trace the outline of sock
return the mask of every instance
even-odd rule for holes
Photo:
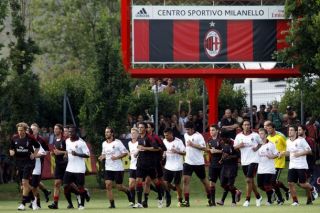
[[[133,186],[130,190],[131,200],[131,202],[135,203],[135,197],[136,191],[134,187]]]
[[[23,196],[22,199],[22,204],[24,205],[29,202],[30,202],[30,200],[29,196]]]
[[[138,203],[142,204],[140,203],[142,203],[142,198],[143,188],[142,183],[138,183],[137,185],[137,189]]]
[[[211,186],[210,189],[211,199],[212,203],[215,203],[215,186]]]
[[[184,193],[185,201],[188,202],[189,202],[189,193]]]
[[[156,188],[158,192],[158,200],[162,200],[163,191],[162,187],[161,182],[157,182],[156,187]]]
[[[73,206],[72,202],[71,197],[70,187],[69,186],[65,186],[67,187],[64,187],[64,191],[65,197],[67,201],[70,206]]]
[[[144,201],[147,202],[148,202],[148,196],[149,194],[148,193],[144,193]]]
[[[58,204],[59,198],[59,196],[54,196],[53,199],[55,204]]]
[[[269,203],[272,203],[272,198],[273,190],[268,190],[267,192],[266,190],[267,198]]]
[[[296,196],[292,196],[293,202],[297,202],[298,204],[298,200]]]
[[[110,207],[111,207],[115,208],[115,204],[114,200],[110,200]]]
[[[224,190],[221,200],[223,202],[224,202],[227,196],[228,192],[227,190]]]
[[[128,201],[131,202],[132,202],[132,199],[131,194],[129,190],[127,190],[123,192],[127,195],[127,197]]]

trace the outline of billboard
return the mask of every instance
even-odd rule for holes
[[[132,64],[200,64],[223,63],[223,64],[245,62],[269,62],[274,61],[272,54],[279,49],[286,47],[285,38],[285,31],[289,29],[288,21],[284,17],[284,6],[157,6],[133,5],[131,14],[132,26]]]

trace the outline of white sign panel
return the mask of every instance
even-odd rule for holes
[[[143,19],[172,20],[199,20],[197,19],[206,20],[256,20],[285,19],[284,12],[284,6],[155,6],[134,5],[132,8],[132,19]]]

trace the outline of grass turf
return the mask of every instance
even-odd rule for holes
[[[245,192],[245,180],[241,170],[239,169],[235,185],[243,192],[241,201],[237,205],[237,207],[231,207],[231,203],[230,192],[223,207],[218,206],[213,209],[206,206],[207,202],[206,196],[202,185],[195,175],[193,175],[191,183],[190,199],[191,207],[189,208],[179,208],[176,206],[177,202],[174,192],[172,192],[172,204],[170,208],[161,209],[157,208],[157,202],[156,198],[157,196],[155,192],[151,192],[149,196],[149,209],[140,209],[139,212],[154,211],[160,211],[173,212],[177,213],[181,212],[201,211],[202,213],[211,211],[222,212],[237,211],[237,213],[258,211],[256,206],[255,208],[255,200],[252,194],[251,204],[249,208],[242,207],[242,203],[244,202]],[[297,187],[298,191],[300,206],[298,207],[294,207],[290,206],[292,202],[291,200],[285,202],[284,206],[275,206],[268,207],[264,205],[266,201],[266,196],[264,192],[260,192],[264,199],[262,202],[262,206],[259,208],[259,212],[288,211],[291,213],[304,211],[313,212],[319,211],[320,200],[316,200],[312,206],[305,206],[306,200],[305,191]],[[109,201],[107,200],[105,190],[98,187],[97,181],[95,176],[86,176],[86,187],[90,188],[91,200],[88,204],[87,202],[85,212],[94,212],[107,209],[109,205]],[[20,195],[18,191],[17,184],[12,183],[10,184],[4,184],[0,185],[0,212],[16,212],[20,201]],[[129,210],[128,203],[125,194],[114,189],[116,209],[108,210],[109,211],[123,212]],[[59,204],[59,212],[69,211],[71,210],[66,209],[67,204],[62,193],[60,195],[61,198]],[[43,199],[43,194],[40,193],[42,200],[41,204],[43,208],[39,211],[53,211],[47,208],[47,205],[52,202],[52,197],[51,195],[50,200],[47,204]],[[44,182],[48,189],[52,190],[53,182],[52,180],[47,180],[42,182]],[[217,186],[216,201],[220,199],[222,192],[221,187]],[[286,184],[287,170],[284,170],[281,176],[281,180]],[[125,178],[125,185],[127,181],[127,172]],[[73,202],[75,203],[75,197],[73,197]],[[26,210],[32,211],[30,208]]]

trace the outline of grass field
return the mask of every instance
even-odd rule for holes
[[[231,207],[231,200],[229,194],[223,207],[218,206],[213,209],[206,206],[207,200],[203,188],[198,179],[195,176],[192,178],[190,200],[191,204],[191,208],[179,208],[176,206],[177,202],[173,193],[172,204],[170,208],[165,208],[161,209],[157,208],[156,193],[152,192],[149,197],[149,209],[140,209],[139,212],[165,212],[167,213],[172,212],[176,213],[201,211],[201,213],[210,212],[223,213],[230,212],[244,213],[257,212],[257,208],[255,205],[255,200],[253,196],[250,208],[243,208],[242,206],[244,195],[241,200],[237,205],[237,207]],[[128,202],[125,197],[124,193],[120,193],[115,190],[114,189],[116,209],[107,209],[109,202],[106,197],[105,190],[99,188],[95,176],[86,176],[86,185],[90,190],[91,196],[92,198],[90,202],[86,204],[85,212],[93,212],[102,211],[119,212],[138,211],[136,210],[131,210],[128,206]],[[289,205],[293,202],[290,200],[285,202],[284,206],[265,206],[266,196],[263,192],[261,193],[264,199],[262,205],[259,209],[259,213],[279,211],[294,213],[304,211],[304,213],[319,212],[320,208],[320,199],[316,200],[312,206],[305,206],[306,200],[305,193],[302,189],[298,188],[300,207],[293,207]],[[13,183],[11,184],[4,184],[0,185],[0,212],[16,212],[20,201],[20,195],[17,189],[17,185]],[[78,211],[77,209],[71,210],[66,209],[67,204],[64,198],[63,194],[60,194],[61,199],[59,203],[59,209],[55,212],[63,212]],[[244,194],[245,190],[245,185],[242,171],[239,171],[236,185]],[[41,201],[42,209],[38,211],[52,211],[46,207],[53,201],[51,200],[47,203]],[[52,190],[53,182],[52,180],[43,181],[47,187]],[[218,201],[221,196],[222,192],[221,188],[218,186],[216,196]],[[286,171],[284,171],[281,178],[286,184]],[[27,211],[32,211],[31,209],[27,209]]]

